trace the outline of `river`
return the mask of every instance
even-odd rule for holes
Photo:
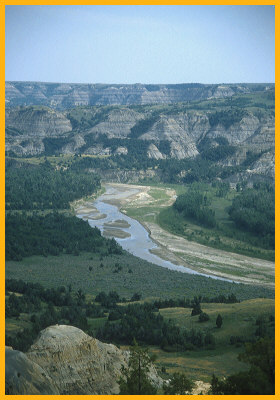
[[[106,192],[93,201],[88,201],[75,210],[77,217],[87,220],[92,227],[98,227],[103,235],[107,237],[114,237],[116,241],[120,244],[122,248],[134,255],[159,266],[184,273],[195,274],[222,280],[233,282],[232,280],[212,275],[199,272],[182,265],[177,265],[169,261],[163,259],[150,252],[158,247],[156,243],[150,238],[149,233],[138,221],[122,213],[117,205],[111,204],[127,197],[131,197],[139,192],[135,187],[125,191],[120,188],[106,184],[105,186]]]

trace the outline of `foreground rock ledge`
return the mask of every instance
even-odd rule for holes
[[[6,347],[6,377],[5,382],[6,394],[56,394],[67,395],[80,394],[106,395],[119,393],[119,386],[117,382],[120,376],[122,365],[128,367],[129,352],[120,350],[115,345],[103,343],[96,339],[91,337],[76,327],[64,325],[54,325],[41,331],[36,341],[26,354]],[[158,387],[162,385],[162,379],[158,376],[154,367],[152,365],[149,376],[152,382]]]

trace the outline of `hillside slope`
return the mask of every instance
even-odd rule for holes
[[[238,96],[232,100],[215,100],[191,103],[179,103],[175,105],[113,106],[78,107],[67,111],[59,111],[43,106],[18,107],[6,110],[6,151],[11,155],[23,156],[36,155],[73,154],[120,156],[137,154],[141,151],[142,156],[151,159],[192,159],[198,156],[225,166],[235,166],[246,162],[248,173],[267,176],[274,179],[274,169],[275,125],[273,91],[268,90],[259,94]],[[261,97],[263,103],[258,103]],[[238,105],[232,106],[232,101]]]

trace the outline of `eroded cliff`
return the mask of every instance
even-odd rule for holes
[[[111,344],[106,344],[86,334],[81,330],[72,326],[56,325],[41,331],[36,341],[26,354],[7,348],[6,353],[6,394],[59,394],[63,395],[84,394],[98,395],[119,394],[118,380],[121,374],[121,366],[128,367],[129,351],[124,351]],[[160,387],[163,382],[152,365],[148,376],[155,386]]]
[[[226,112],[220,122],[213,110],[208,111],[187,109],[177,112],[173,109],[159,109],[155,111],[146,107],[140,110],[133,110],[128,107],[118,106],[107,108],[81,108],[63,113],[44,107],[31,106],[7,110],[6,115],[6,151],[19,155],[66,154],[112,155],[117,154],[126,155],[130,150],[128,146],[138,140],[138,146],[142,147],[140,142],[147,143],[146,156],[156,159],[177,158],[175,159],[193,158],[202,153],[207,148],[215,147],[222,138],[230,145],[235,146],[235,155],[230,155],[223,160],[223,165],[239,165],[246,157],[248,151],[262,155],[256,167],[259,174],[265,174],[273,172],[271,161],[274,153],[275,137],[274,139],[275,120],[272,112],[264,112],[260,113],[248,110],[238,118],[233,119],[229,111],[229,123],[225,118]]]

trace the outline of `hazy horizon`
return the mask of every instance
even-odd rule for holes
[[[72,82],[68,81],[63,82],[59,81],[46,81],[24,80],[7,80],[6,78],[5,82],[27,82],[34,83],[59,84],[57,83],[66,84],[71,84],[92,85],[92,84],[99,85],[138,85],[136,84],[145,85],[177,85],[190,84],[213,85],[236,85],[241,84],[239,85],[246,84],[275,84],[275,82],[271,82],[267,81],[263,82],[219,82],[213,83],[205,82],[207,83],[195,82],[181,82],[175,83],[167,82],[163,83],[153,82],[149,83],[143,82],[134,82],[130,83],[116,82]]]

